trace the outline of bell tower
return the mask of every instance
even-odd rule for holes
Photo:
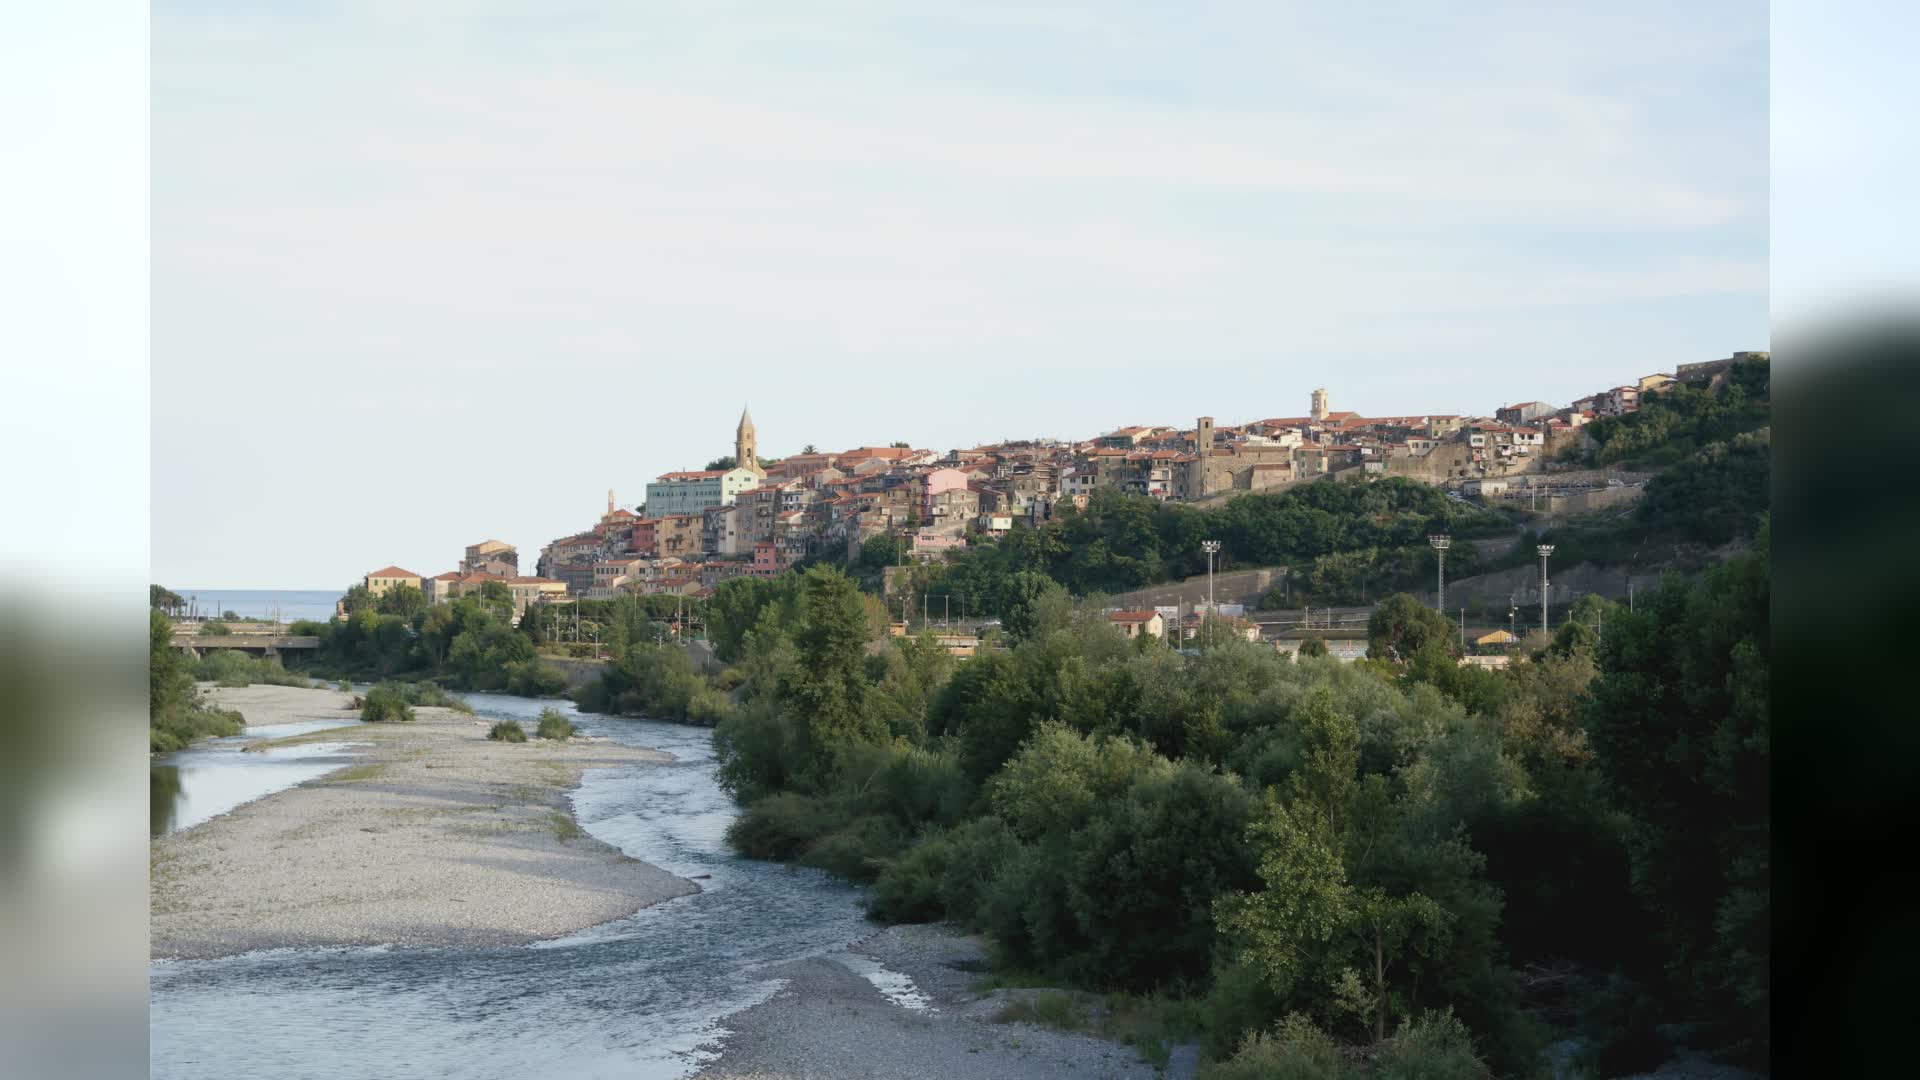
[[[735,454],[735,466],[755,472],[760,472],[757,455],[756,432],[748,410],[743,407],[743,412],[736,431]]]

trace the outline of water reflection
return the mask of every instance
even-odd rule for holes
[[[243,804],[321,776],[352,763],[349,742],[327,742],[279,748],[260,752],[247,752],[242,748],[259,737],[282,737],[318,730],[354,726],[358,722],[314,721],[250,729],[249,736],[220,739],[156,759],[150,767],[150,836],[158,836],[195,826]]]
[[[181,784],[178,765],[157,764],[150,767],[150,800],[151,806],[150,835],[157,836],[173,831],[176,805],[181,796]]]

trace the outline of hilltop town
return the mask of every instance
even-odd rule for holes
[[[1158,500],[1206,504],[1250,492],[1276,492],[1322,479],[1395,475],[1435,485],[1464,498],[1496,499],[1520,491],[1549,491],[1575,509],[1591,509],[1638,495],[1636,487],[1569,471],[1564,459],[1587,444],[1586,424],[1638,411],[1642,396],[1678,384],[1712,388],[1725,382],[1736,365],[1769,360],[1766,352],[1738,353],[1645,376],[1560,405],[1532,400],[1500,407],[1487,417],[1437,413],[1372,417],[1333,408],[1327,389],[1313,390],[1306,415],[1266,418],[1228,425],[1202,415],[1190,426],[1133,424],[1082,441],[1019,440],[941,452],[898,444],[762,459],[751,412],[742,411],[731,455],[705,470],[664,472],[646,486],[644,502],[631,509],[618,505],[612,490],[597,522],[542,547],[531,575],[523,575],[516,547],[496,539],[469,546],[456,569],[428,577],[393,565],[366,575],[365,586],[376,596],[399,584],[413,585],[435,604],[498,581],[512,594],[516,618],[535,603],[572,596],[602,600],[629,593],[703,597],[728,577],[775,577],[806,558],[853,556],[873,536],[895,537],[906,559],[935,562],[950,551],[1047,521],[1064,506],[1085,507],[1095,489],[1110,488]]]

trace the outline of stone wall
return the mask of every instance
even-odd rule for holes
[[[1107,601],[1109,607],[1140,610],[1154,607],[1179,605],[1186,608],[1206,601],[1208,588],[1207,577],[1204,573],[1179,582],[1173,582],[1110,596]],[[1283,571],[1272,568],[1215,573],[1214,578],[1214,597],[1216,604],[1243,603],[1250,607],[1278,581]]]

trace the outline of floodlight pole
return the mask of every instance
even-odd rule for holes
[[[1549,632],[1549,594],[1548,561],[1555,548],[1553,544],[1539,544],[1537,548],[1541,563],[1540,579],[1541,595],[1541,626],[1544,634]]]
[[[1213,586],[1214,564],[1215,557],[1220,548],[1221,544],[1218,540],[1204,540],[1201,545],[1208,558],[1208,608],[1205,622],[1207,644],[1211,646],[1211,626],[1214,613],[1214,590]]]
[[[1436,551],[1438,559],[1438,567],[1436,605],[1436,611],[1444,614],[1445,606],[1444,586],[1445,582],[1445,555],[1451,544],[1450,535],[1429,535],[1428,539],[1430,544]]]

